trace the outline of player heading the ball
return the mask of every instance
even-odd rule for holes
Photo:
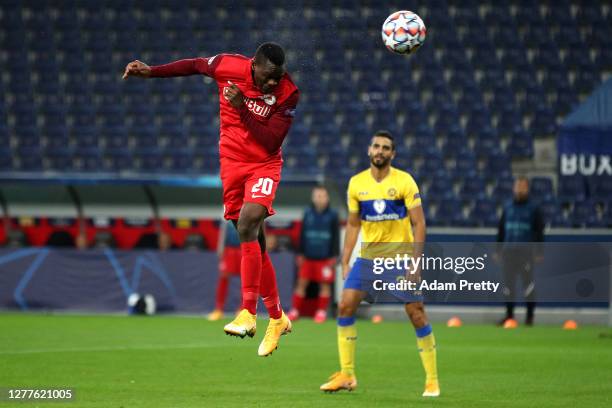
[[[260,356],[270,355],[277,347],[280,336],[291,331],[291,323],[281,308],[277,287],[275,270],[267,253],[263,228],[264,219],[276,213],[272,207],[282,168],[281,147],[291,125],[299,97],[298,89],[285,69],[285,54],[283,48],[275,43],[268,42],[260,45],[252,58],[236,54],[221,54],[205,58],[184,59],[164,65],[150,66],[138,60],[127,63],[123,77],[161,78],[194,75],[203,75],[213,78],[218,86],[220,110],[220,174],[223,190],[224,217],[233,222],[238,231],[242,256],[240,269],[242,298],[242,310],[235,319],[223,328],[227,335],[254,337],[256,330],[256,305],[260,295],[270,315],[269,326],[258,350]]]

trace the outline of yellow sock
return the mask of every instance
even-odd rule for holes
[[[417,330],[417,344],[419,352],[426,375],[426,382],[429,383],[438,381],[437,367],[436,348],[435,338],[433,332],[431,332],[431,326],[428,325],[423,328]]]
[[[347,375],[354,375],[355,371],[355,352],[357,336],[357,331],[354,322],[354,318],[339,318],[339,323],[337,332],[338,334],[338,344],[341,372]],[[348,325],[340,325],[347,322],[353,322]],[[342,323],[340,323],[340,319],[347,319]]]

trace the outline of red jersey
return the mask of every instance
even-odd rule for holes
[[[219,91],[220,111],[220,139],[219,143],[220,157],[243,162],[261,162],[280,159],[282,143],[287,134],[294,116],[299,97],[299,90],[286,72],[271,94],[264,94],[254,85],[251,68],[253,59],[237,54],[220,54],[212,57],[180,60],[169,64],[151,67],[151,77],[168,77],[201,74],[213,78],[217,83]],[[233,107],[223,96],[224,88],[230,86],[230,82],[238,86],[244,96],[244,105],[238,109]]]

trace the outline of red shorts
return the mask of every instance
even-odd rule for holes
[[[331,283],[334,281],[335,277],[334,259],[326,259],[316,260],[304,259],[299,271],[299,277],[301,278],[320,283]]]
[[[225,247],[222,256],[219,263],[219,270],[222,275],[240,275],[241,265],[241,251],[240,247]]]
[[[238,220],[240,211],[245,202],[257,203],[262,205],[267,208],[268,215],[272,215],[276,213],[272,207],[277,187],[281,177],[282,160],[279,159],[262,163],[250,163],[240,162],[225,158],[221,158],[220,176],[222,181],[223,191],[224,217],[229,220]]]

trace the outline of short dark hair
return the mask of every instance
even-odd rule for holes
[[[391,146],[393,151],[395,150],[395,146],[394,139],[390,131],[384,130],[380,129],[382,130],[378,130],[374,133],[373,137],[381,137],[389,139],[391,142]]]
[[[269,61],[276,66],[280,66],[284,65],[285,61],[285,53],[283,49],[279,44],[272,42],[267,42],[260,45],[257,49],[255,55],[255,60],[259,62],[264,58]]]

